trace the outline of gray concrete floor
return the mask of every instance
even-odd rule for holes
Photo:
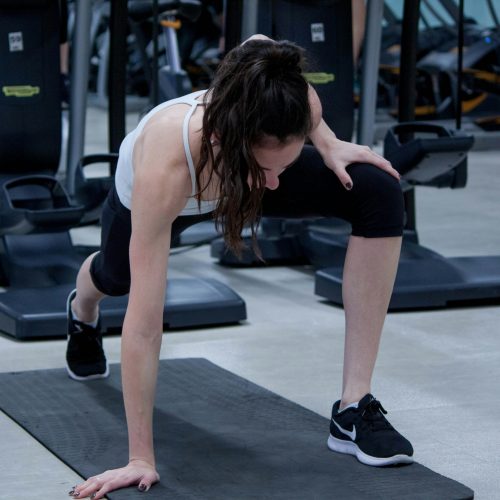
[[[413,442],[416,460],[437,472],[462,482],[475,490],[477,499],[499,499],[500,483],[500,431],[498,416],[500,412],[500,309],[497,305],[388,314],[373,383],[373,391],[388,411],[391,422]],[[224,269],[210,259],[208,248],[202,247],[171,259],[171,276],[215,277],[237,290],[247,303],[249,321],[237,326],[167,333],[163,340],[161,358],[204,357],[225,368],[327,417],[333,400],[338,399],[341,386],[343,342],[343,310],[322,301],[314,295],[312,274],[301,269],[283,267],[259,269]],[[427,188],[418,190],[418,222],[422,243],[448,256],[500,254],[500,180],[498,152],[473,152],[470,156],[469,186],[464,190],[440,190]],[[26,500],[40,498],[66,498],[66,492],[81,479],[0,411],[0,500]],[[19,342],[0,335],[0,372],[64,367],[65,344],[63,340]],[[105,150],[105,116],[103,111],[90,109],[86,153]],[[110,362],[119,362],[120,337],[107,337],[105,347]],[[96,227],[74,232],[74,241],[97,242],[99,237]],[[129,127],[136,122],[136,116],[129,116]]]

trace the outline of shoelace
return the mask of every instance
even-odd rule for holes
[[[387,412],[379,401],[374,398],[364,409],[361,415],[363,419],[373,430],[377,430],[392,429],[391,425],[384,416]]]
[[[78,329],[75,333],[81,333],[83,332],[90,335],[97,336],[99,335],[99,330],[87,324],[77,320],[72,320],[74,326]]]

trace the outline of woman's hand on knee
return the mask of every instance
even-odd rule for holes
[[[346,189],[350,190],[353,186],[353,182],[346,170],[347,166],[353,163],[369,163],[387,172],[398,180],[400,179],[400,175],[392,166],[390,162],[367,146],[359,145],[337,139],[334,145],[324,159],[325,163],[337,176]]]
[[[112,491],[130,486],[136,485],[140,491],[148,491],[153,484],[159,481],[160,477],[154,466],[142,460],[131,460],[127,466],[121,468],[105,471],[104,473],[91,477],[81,484],[75,487],[69,494],[75,498],[84,498],[89,497],[96,500],[104,498],[106,494]]]

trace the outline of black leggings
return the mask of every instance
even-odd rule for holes
[[[337,217],[352,223],[352,235],[370,238],[402,236],[403,231],[404,209],[403,195],[398,180],[371,164],[351,164],[347,169],[353,181],[353,190],[347,191],[333,172],[325,166],[318,152],[312,146],[305,146],[298,162],[281,174],[278,190],[266,190],[263,201],[262,216],[267,217],[294,218],[313,217]],[[101,251],[94,258],[91,265],[91,277],[96,287],[107,295],[123,295],[128,293],[130,285],[130,268],[128,251],[131,232],[130,211],[121,204],[113,187],[103,207],[102,220]],[[172,239],[176,237],[189,226],[211,218],[211,214],[190,216],[178,216],[172,227]]]

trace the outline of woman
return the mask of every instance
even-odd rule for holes
[[[108,491],[135,484],[143,492],[158,480],[153,446],[152,417],[162,328],[169,245],[172,237],[193,223],[214,217],[222,228],[227,243],[237,251],[241,248],[240,230],[248,224],[254,233],[259,215],[299,217],[313,215],[345,217],[353,226],[345,264],[344,295],[346,334],[344,374],[342,398],[334,404],[328,446],[335,451],[354,454],[362,461],[373,465],[410,462],[413,451],[410,443],[392,428],[383,415],[381,404],[370,395],[370,384],[381,333],[395,277],[401,244],[403,208],[399,176],[387,161],[367,148],[340,141],[322,120],[320,100],[302,76],[302,50],[289,42],[276,42],[258,34],[230,52],[223,61],[209,90],[164,103],[151,111],[125,139],[121,147],[115,185],[103,210],[101,251],[87,258],[78,274],[76,290],[68,298],[69,338],[67,361],[69,375],[79,380],[107,376],[108,372],[98,325],[98,302],[105,296],[130,293],[122,334],[122,379],[129,438],[129,464],[89,479],[69,493],[76,497],[102,498]],[[303,146],[308,136],[315,147]]]

